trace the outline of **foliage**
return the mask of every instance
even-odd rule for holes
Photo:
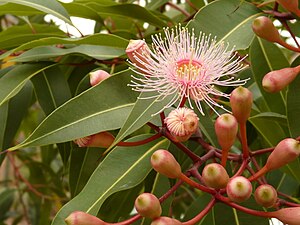
[[[164,116],[180,104],[190,107],[188,102],[176,103],[162,113],[156,114],[175,96],[168,96],[162,99],[149,98],[149,93],[137,93],[129,85],[133,76],[140,76],[141,71],[128,69],[135,66],[128,62],[125,51],[130,39],[143,39],[151,46],[151,35],[163,34],[163,27],[173,27],[180,24],[197,35],[201,32],[216,38],[216,44],[226,43],[229,51],[233,46],[246,68],[235,75],[237,79],[249,79],[245,86],[253,93],[253,103],[250,117],[247,122],[245,131],[234,144],[229,155],[236,159],[227,162],[226,170],[231,177],[239,168],[244,166],[243,175],[247,177],[264,165],[267,156],[282,139],[289,137],[300,139],[300,109],[299,76],[286,88],[277,93],[268,93],[263,89],[262,80],[268,72],[300,65],[300,58],[296,56],[300,48],[295,38],[299,34],[300,24],[296,12],[289,12],[286,8],[274,1],[230,0],[187,0],[183,1],[153,0],[138,1],[130,0],[75,0],[69,4],[54,0],[0,0],[1,23],[0,42],[1,59],[0,82],[0,173],[0,224],[62,225],[69,214],[78,210],[97,216],[106,222],[130,221],[133,217],[138,220],[122,224],[151,224],[149,219],[135,217],[134,201],[140,193],[150,192],[159,197],[166,196],[169,190],[174,190],[162,204],[162,215],[172,217],[182,221],[190,221],[210,204],[212,209],[194,224],[233,224],[244,225],[256,223],[262,225],[270,223],[267,218],[251,215],[233,205],[212,202],[209,194],[193,185],[170,179],[152,170],[149,158],[156,149],[167,149],[175,156],[185,174],[191,176],[191,168],[197,167],[201,172],[205,164],[220,161],[221,153],[214,128],[217,115],[207,105],[202,104],[204,115],[194,108],[199,118],[200,133],[193,135],[187,142],[177,142],[167,129],[163,121]],[[276,207],[295,206],[299,203],[300,161],[296,160],[279,169],[270,172],[259,182],[266,182],[275,187],[281,199]],[[282,31],[282,39],[292,47],[277,45],[256,35],[250,26],[258,16],[266,16],[276,22],[277,29]],[[89,19],[96,23],[93,34],[84,35],[77,28],[78,37],[60,29],[54,21],[46,22],[43,17],[48,14],[54,15],[64,24],[76,28],[72,21],[73,16]],[[104,147],[79,147],[74,143],[76,139],[93,135],[100,132],[108,132],[115,136],[114,142]],[[89,82],[91,71],[104,70],[113,76],[92,87]],[[257,165],[249,164],[247,170],[241,155],[246,136],[251,158]],[[253,197],[240,205],[261,211],[266,210],[256,204]],[[215,100],[231,112],[229,100],[225,97]],[[230,94],[234,87],[221,87],[220,91]],[[223,114],[225,110],[216,108],[218,114]],[[212,148],[217,155],[207,155]],[[258,183],[252,182],[254,190]],[[198,157],[205,160],[197,163]]]

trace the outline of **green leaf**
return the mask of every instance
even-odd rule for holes
[[[73,47],[64,49],[53,46],[43,46],[34,48],[25,52],[19,56],[11,60],[11,61],[20,62],[27,62],[52,58],[69,54],[82,54],[96,59],[103,60],[110,59],[121,56],[125,53],[123,49],[108,46],[86,45],[81,45]]]
[[[124,123],[136,100],[136,93],[132,91],[127,85],[130,81],[128,70],[124,72],[110,77],[99,84],[91,88],[77,96],[71,99],[59,107],[48,116],[23,143],[10,149],[13,150],[27,146],[37,146],[63,142],[86,136],[103,131],[117,129]]]
[[[7,3],[13,3],[22,5],[30,7],[38,10],[48,14],[51,14],[61,19],[67,23],[72,24],[72,23],[68,14],[64,7],[57,1],[55,0],[42,0],[44,1],[36,0],[0,0],[0,4]]]
[[[270,146],[274,146],[281,140],[287,136],[284,131],[279,125],[279,124],[273,121],[271,121],[262,117],[253,117],[249,118],[249,121],[256,129],[261,135],[268,144]],[[276,131],[277,132],[272,132],[272,131]]]
[[[167,26],[167,24],[162,20],[145,8],[136,4],[121,4],[115,5],[105,6],[91,2],[86,5],[96,10],[101,16],[112,16],[112,15],[128,17],[133,19],[137,19],[159,27]]]
[[[2,221],[6,220],[9,216],[9,210],[13,203],[15,199],[15,194],[16,190],[12,189],[4,189],[0,194],[0,210],[2,213],[0,215],[0,221]]]
[[[29,81],[21,90],[18,94],[3,104],[0,108],[0,150],[4,150],[10,147],[15,136],[25,115],[29,112],[27,111],[32,99],[33,89],[32,85]],[[0,166],[5,156],[5,154],[0,155]]]
[[[44,38],[46,38],[50,36],[55,37],[65,37],[65,35],[58,27],[44,24],[31,24],[31,26],[27,25],[13,26],[5,30],[0,33],[0,48],[3,49],[10,49],[16,47],[22,46],[22,44],[28,45],[27,44],[28,42],[39,39]],[[12,53],[10,50],[9,52],[2,55],[1,54],[1,59],[5,58],[6,57]],[[17,48],[14,52],[31,48],[30,46],[25,46],[25,47],[21,49]]]
[[[288,122],[288,125],[291,137],[297,138],[296,137],[300,136],[300,120],[299,122],[300,114],[300,76],[298,75],[294,81],[288,86],[287,96],[286,97],[286,103],[287,105],[286,110]],[[300,61],[300,57],[299,57],[293,62],[292,67],[299,65]]]
[[[53,220],[52,225],[60,225],[64,223],[64,219],[72,212],[76,210],[84,211],[93,215],[97,214],[99,209],[107,197],[116,192],[134,187],[142,181],[152,169],[150,162],[150,157],[155,150],[162,148],[167,148],[169,144],[168,140],[164,139],[165,140],[160,139],[141,146],[137,146],[133,148],[117,147],[104,159],[92,175],[87,184],[82,191],[82,192],[69,202],[61,209]],[[128,141],[135,141],[147,138],[150,135],[142,135],[131,139]]]
[[[136,198],[137,198],[139,193],[141,192],[143,183],[140,184],[130,189],[117,192],[108,197],[102,205],[99,211],[98,216],[99,217],[103,220],[107,222],[113,222],[123,220],[131,217],[132,208],[127,206],[133,206]]]
[[[98,22],[103,25],[104,24],[104,20],[102,18],[97,12],[96,10],[91,7],[89,7],[85,4],[81,4],[76,1],[77,2],[66,3],[68,4],[63,4],[63,5],[70,15],[73,16],[89,19],[94,20]],[[80,8],[80,10],[77,9]]]
[[[252,43],[250,49],[250,59],[252,67],[254,78],[259,88],[265,103],[267,107],[270,111],[284,115],[285,113],[285,104],[284,99],[281,93],[268,93],[263,89],[262,84],[262,80],[265,74],[271,71],[281,69],[290,66],[286,58],[281,51],[275,44],[271,43],[259,38],[255,38]]]
[[[37,47],[51,45],[69,44],[72,45],[85,45],[83,44],[90,45],[105,46],[114,47],[115,49],[119,49],[124,54],[126,48],[128,44],[128,40],[119,37],[115,35],[109,34],[95,34],[86,37],[80,38],[61,38],[55,37],[39,38],[41,39],[31,41],[19,46],[16,48],[8,52],[1,55],[0,59],[4,58],[11,54],[12,53]]]
[[[277,114],[279,113],[267,112],[262,112],[264,113],[259,113],[251,117],[250,119],[251,121],[251,118],[258,118],[265,119],[270,121],[277,122],[283,125],[286,125],[287,121],[287,117],[285,115]]]
[[[72,149],[69,171],[70,171],[69,180],[70,189],[72,198],[78,194],[83,188],[86,184],[92,174],[97,167],[99,163],[99,158],[101,155],[102,151],[98,148],[84,148],[76,147]]]
[[[158,100],[162,98],[159,96],[155,98],[144,99],[151,96],[155,96],[158,94],[155,92],[142,92],[140,95],[126,121],[123,125],[111,147],[115,144],[119,142],[128,135],[129,135],[135,131],[140,128],[152,119],[153,115],[165,107],[174,97],[174,95],[167,96],[162,100]]]
[[[245,1],[241,2],[240,0],[222,0],[218,1],[215,1],[199,10],[199,11],[195,16],[193,20],[188,23],[188,27],[195,29],[195,33],[203,32],[208,35],[210,33],[212,37],[216,36],[218,42],[222,41],[226,43],[228,42],[230,48],[235,47],[236,50],[248,48],[254,36],[251,26],[253,20],[262,14],[260,10],[252,4]]]
[[[38,75],[33,77],[32,80],[37,98],[42,108],[46,115],[48,115],[55,109],[66,101],[71,98],[71,93],[67,81],[62,72],[58,67],[54,67],[42,72]]]
[[[56,64],[39,63],[41,64],[28,64],[15,66],[14,69],[11,70],[0,79],[0,106],[8,100],[18,93],[28,80],[37,74],[55,65]]]

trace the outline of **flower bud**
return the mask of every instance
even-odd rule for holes
[[[299,18],[300,14],[300,11],[298,5],[298,0],[276,0],[282,7],[291,12],[296,14]]]
[[[231,178],[228,183],[226,189],[227,194],[230,200],[231,200],[238,203],[242,202],[246,200],[251,196],[252,190],[252,186],[249,180],[246,178],[242,176],[238,176]]]
[[[157,172],[162,174],[170,178],[178,178],[181,174],[181,168],[179,164],[171,153],[166,150],[158,150],[154,152],[151,157],[151,162],[152,166]]]
[[[264,185],[260,185],[255,191],[254,196],[256,202],[260,205],[268,208],[274,206],[277,200],[277,191],[272,186],[267,184],[262,184]]]
[[[160,217],[152,221],[151,225],[181,225],[183,224],[179,221],[175,219],[168,217]]]
[[[263,16],[259,16],[254,20],[252,24],[252,28],[256,35],[268,41],[277,43],[281,43],[282,41],[282,40],[278,31],[275,27],[271,19],[267,17]]]
[[[282,223],[290,225],[299,225],[300,223],[300,207],[290,207],[288,208],[283,208],[273,212],[268,212],[272,215],[271,216],[276,218],[282,222]]]
[[[198,117],[194,111],[188,108],[183,107],[171,111],[164,121],[165,122],[167,127],[170,132],[179,142],[188,140],[192,134],[193,134],[197,131],[198,127],[198,122],[199,118]]]
[[[94,86],[100,83],[104,80],[111,76],[110,74],[103,70],[97,70],[89,73],[90,75],[90,82],[91,86]]]
[[[80,147],[95,147],[108,148],[113,142],[115,138],[111,133],[105,131],[96,134],[81,138],[74,140],[75,143]]]
[[[230,149],[234,143],[238,130],[238,124],[236,118],[230,114],[225,113],[218,117],[215,123],[215,131],[217,136],[218,142],[220,145],[222,149],[222,156],[221,163],[225,168],[226,164],[227,157]]]
[[[65,220],[66,224],[69,225],[107,225],[107,223],[98,218],[94,216],[81,211],[73,211]]]
[[[217,163],[210,163],[205,166],[202,172],[202,177],[205,184],[210,187],[218,189],[225,188],[229,180],[229,176],[227,172],[223,166]]]
[[[250,116],[252,105],[253,100],[252,93],[246,88],[240,86],[232,91],[230,98],[230,102],[232,110],[232,112],[234,116],[239,123],[245,123]]]
[[[278,144],[274,149],[272,153],[269,156],[265,165],[255,174],[251,177],[248,179],[251,181],[256,180],[267,172],[277,169],[293,161],[294,160],[299,156],[300,152],[300,142],[292,138],[287,138],[278,143]]]
[[[278,92],[285,88],[286,87],[296,78],[300,71],[300,64],[299,66],[292,68],[286,68],[269,72],[264,77],[262,81],[262,85],[265,90],[266,91],[272,93]]]
[[[145,66],[145,64],[150,56],[150,52],[151,52],[145,41],[141,40],[130,40],[130,41],[126,49],[126,53],[131,62],[140,70],[145,73],[147,70]]]
[[[150,193],[143,193],[136,198],[135,203],[135,208],[140,215],[144,217],[146,217],[152,219],[158,218],[161,214],[162,213],[162,209],[159,201],[157,197],[154,195]]]

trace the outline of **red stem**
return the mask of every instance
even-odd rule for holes
[[[271,212],[269,212],[259,211],[247,208],[243,206],[242,206],[230,201],[229,199],[225,197],[220,194],[216,194],[215,197],[219,200],[228,205],[230,205],[229,206],[246,213],[249,214],[262,217],[269,218],[273,217],[273,213]]]
[[[178,178],[180,179],[191,186],[200,190],[214,195],[216,192],[215,190],[202,185],[187,177],[185,174],[181,173],[180,177]]]
[[[143,140],[138,141],[134,142],[125,142],[121,141],[116,145],[119,146],[137,146],[145,144],[155,140],[161,137],[163,135],[159,133],[156,133],[156,134],[150,137]]]
[[[243,158],[245,159],[249,158],[249,151],[247,141],[246,123],[246,122],[245,120],[245,122],[241,122],[240,125],[240,133],[242,146],[243,154]]]

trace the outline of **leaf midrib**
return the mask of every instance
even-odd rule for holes
[[[112,190],[126,175],[130,173],[133,168],[149,154],[153,149],[158,148],[156,147],[162,144],[162,143],[167,141],[167,139],[163,139],[163,140],[159,142],[153,146],[144,154],[133,164],[128,169],[123,175],[118,178],[114,184],[110,186],[111,187],[107,189],[95,202],[86,212],[89,213],[93,208],[94,207],[102,200],[103,196],[104,196]]]

